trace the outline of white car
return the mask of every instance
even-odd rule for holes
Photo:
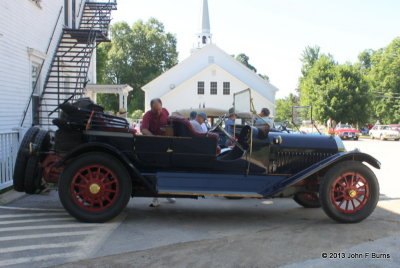
[[[376,125],[369,131],[369,135],[370,135],[372,139],[377,138],[381,139],[382,140],[392,139],[398,141],[400,140],[400,133],[397,129],[396,127],[387,125]]]

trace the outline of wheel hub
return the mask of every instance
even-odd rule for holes
[[[94,183],[90,185],[89,189],[92,194],[98,194],[100,192],[101,188],[98,184]]]
[[[357,191],[356,191],[352,189],[348,191],[348,194],[350,198],[355,198],[357,195]]]

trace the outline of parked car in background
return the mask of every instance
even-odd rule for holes
[[[379,138],[377,139],[385,140],[392,139],[398,141],[400,140],[400,134],[399,127],[395,125],[375,125],[370,131],[370,135],[372,139]]]
[[[344,124],[346,125],[343,124],[339,125],[335,128],[335,134],[341,138],[342,140],[347,139],[359,140],[360,133],[361,132],[354,128],[350,125]]]

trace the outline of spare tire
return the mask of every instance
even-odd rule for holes
[[[23,192],[25,190],[24,187],[25,170],[26,166],[29,156],[29,144],[34,141],[35,137],[39,131],[39,128],[34,126],[34,127],[29,128],[21,142],[17,155],[17,156],[14,168],[13,181],[13,189],[19,192]]]
[[[24,182],[25,192],[28,194],[32,194],[36,193],[36,191],[42,187],[42,168],[40,167],[40,163],[44,156],[39,153],[47,151],[50,149],[50,136],[48,131],[41,129],[36,136],[34,140],[35,153],[29,157],[25,170]]]

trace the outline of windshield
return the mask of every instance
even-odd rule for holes
[[[235,112],[239,118],[247,119],[251,119],[252,117],[254,108],[252,106],[251,94],[250,89],[248,89],[234,94],[234,108]]]

